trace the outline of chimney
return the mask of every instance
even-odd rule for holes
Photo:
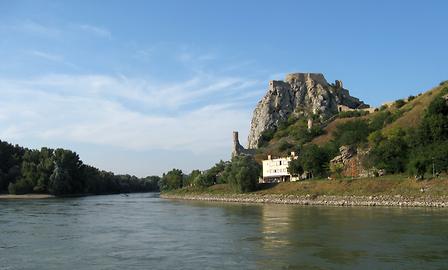
[[[291,156],[294,157],[295,157],[295,152],[291,152]]]
[[[268,155],[268,160],[271,160],[271,155]]]

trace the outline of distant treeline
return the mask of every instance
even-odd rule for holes
[[[155,176],[149,176],[144,178],[128,175],[115,175],[111,172],[102,171],[94,167],[84,164],[77,154],[71,150],[43,148],[39,150],[28,149],[2,141],[0,141],[0,192],[8,192],[12,194],[41,193],[47,193],[57,195],[80,194],[100,194],[137,192],[158,191],[158,183],[161,177]]]

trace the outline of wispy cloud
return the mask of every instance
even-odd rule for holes
[[[53,37],[57,36],[61,34],[61,31],[57,28],[49,26],[33,21],[24,21],[12,27],[16,30],[23,31],[32,34],[43,36],[48,36]]]
[[[92,76],[50,75],[27,80],[10,80],[0,79],[0,114],[1,138],[38,138],[48,140],[57,140],[63,138],[70,141],[114,146],[129,149],[162,149],[173,150],[178,149],[192,151],[196,153],[211,151],[218,148],[230,147],[230,134],[233,129],[247,130],[251,111],[236,99],[242,90],[247,90],[254,85],[244,85],[245,78],[212,78],[203,77],[165,86],[146,80],[122,77],[98,75]],[[230,96],[200,105],[172,111],[166,108],[178,108],[183,105],[207,101],[211,94],[234,92]],[[140,111],[134,102],[140,102],[144,109]],[[134,103],[129,106],[129,101]]]
[[[104,38],[111,38],[112,36],[111,32],[107,29],[102,27],[86,24],[78,24],[80,25],[75,25],[75,27],[83,31],[96,36]]]
[[[51,61],[58,62],[63,61],[63,57],[60,55],[50,53],[36,50],[35,50],[28,51],[29,54],[37,57],[45,59]]]
[[[46,52],[38,50],[28,50],[30,51],[26,51],[26,53],[32,56],[43,59],[47,61],[49,61],[57,63],[62,64],[69,67],[74,69],[78,69],[78,67],[74,64],[66,60],[65,60],[64,56],[61,55],[48,52]]]

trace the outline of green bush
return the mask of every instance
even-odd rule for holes
[[[258,147],[262,147],[267,145],[272,139],[273,138],[276,131],[276,129],[268,129],[270,130],[265,130],[261,135],[258,143]]]
[[[278,149],[281,152],[286,152],[288,150],[292,149],[293,145],[290,143],[286,141],[283,141],[279,144]]]
[[[403,99],[399,99],[394,102],[394,106],[398,109],[404,106],[406,103]]]
[[[359,110],[355,110],[357,111],[351,111],[339,112],[338,117],[340,118],[344,118],[359,117],[364,116],[370,113],[368,112],[370,111]]]
[[[367,138],[370,132],[368,123],[364,120],[354,120],[338,125],[334,133],[334,141],[339,145],[359,145],[363,143],[367,142]]]
[[[11,194],[16,194],[18,195],[30,193],[33,191],[33,187],[32,184],[27,181],[21,179],[14,183],[9,183],[8,188],[8,192]]]
[[[411,95],[407,98],[407,100],[408,102],[414,100],[415,98],[415,96]]]
[[[215,181],[211,174],[203,173],[205,174],[198,175],[194,180],[193,185],[199,187],[208,187],[213,185],[214,183],[215,185]]]

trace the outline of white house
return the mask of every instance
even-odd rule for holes
[[[272,158],[271,155],[268,155],[268,159],[262,161],[263,171],[263,178],[259,180],[262,183],[272,183],[290,181],[297,181],[298,177],[291,176],[288,172],[289,162],[294,159],[298,159],[294,152],[291,152],[291,155],[287,157],[276,158]]]

